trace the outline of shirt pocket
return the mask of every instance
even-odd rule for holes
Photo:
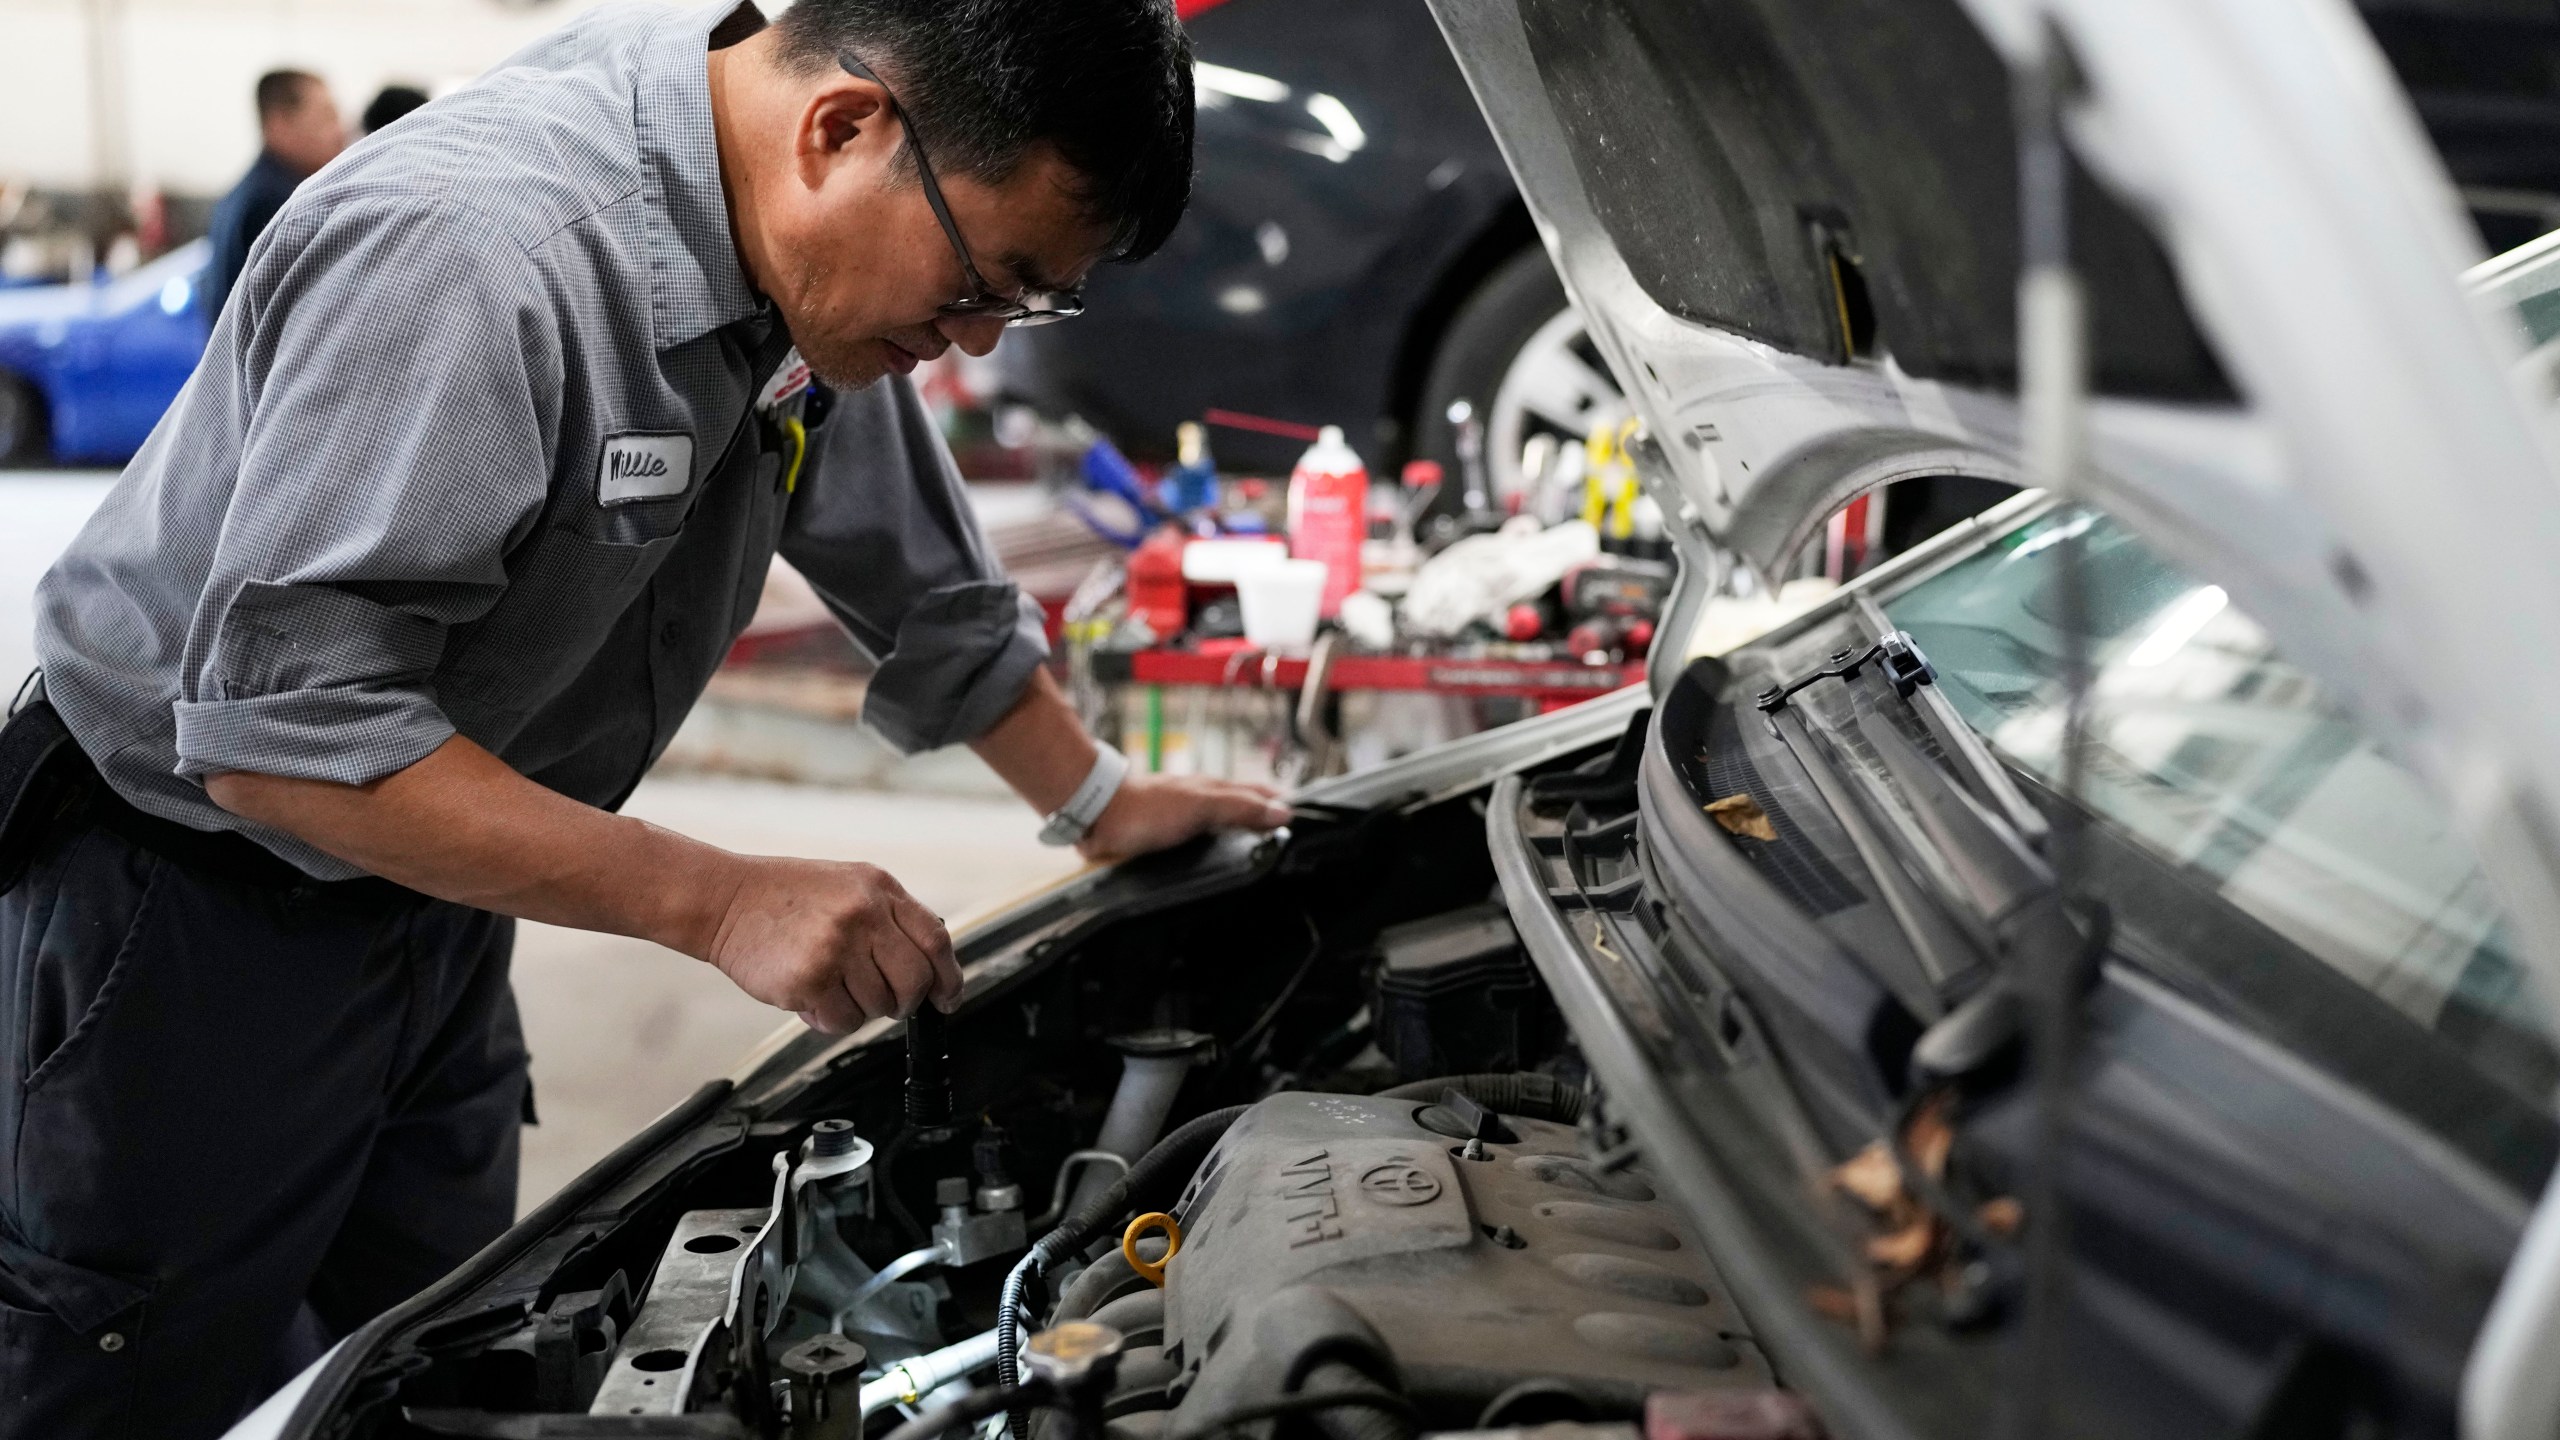
[[[470,699],[472,709],[493,724],[466,727],[455,713],[456,725],[485,745],[503,744],[517,726],[560,693],[597,658],[665,560],[683,538],[679,515],[677,530],[638,541],[598,539],[564,525],[550,527],[534,542],[515,568],[500,606],[482,621],[467,645],[450,657],[440,685]]]
[[[593,452],[568,472],[570,493],[562,495],[558,513],[565,525],[593,544],[640,548],[679,535],[705,487],[705,477],[718,468],[718,456],[702,454],[698,440],[688,431],[633,429],[606,434],[593,442]]]

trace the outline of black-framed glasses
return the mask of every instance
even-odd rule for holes
[[[1030,326],[1052,323],[1081,314],[1084,308],[1080,288],[1056,292],[1031,292],[1018,299],[997,295],[976,265],[942,194],[918,131],[886,85],[869,67],[849,53],[838,52],[839,64],[845,71],[879,86],[891,111],[897,114],[906,132],[907,145],[914,158],[923,193],[958,260],[973,295],[941,305],[938,313],[957,317],[1001,319],[1007,326]]]

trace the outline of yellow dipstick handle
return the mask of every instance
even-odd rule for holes
[[[1137,1274],[1159,1288],[1164,1288],[1164,1267],[1179,1251],[1182,1241],[1181,1226],[1171,1215],[1160,1212],[1151,1212],[1137,1217],[1125,1230],[1120,1244],[1123,1257]],[[1151,1262],[1140,1258],[1136,1245],[1142,1235],[1158,1228],[1166,1234],[1168,1244],[1162,1261]]]

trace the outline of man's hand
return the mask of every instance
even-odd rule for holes
[[[1220,828],[1269,830],[1287,823],[1290,813],[1269,787],[1188,777],[1144,776],[1131,774],[1077,848],[1088,861],[1111,862],[1165,848]],[[1053,678],[1038,670],[1010,711],[971,745],[1040,815],[1064,805],[1091,771],[1098,751]]]
[[[1268,830],[1287,823],[1290,812],[1270,787],[1192,777],[1130,775],[1076,849],[1089,861],[1108,863],[1159,850],[1219,829]]]
[[[705,957],[751,997],[797,1014],[814,1029],[831,1034],[848,1033],[872,1017],[907,1014],[927,1000],[948,1011],[961,995],[962,977],[944,924],[887,873],[871,865],[760,857],[739,857],[740,875]]]

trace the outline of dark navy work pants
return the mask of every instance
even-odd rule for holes
[[[288,1332],[333,1340],[434,1280],[500,1233],[512,1219],[527,1062],[508,977],[513,921],[371,883],[286,889],[230,881],[135,846],[113,832],[74,823],[48,845],[24,880],[0,900],[0,1440],[215,1437],[280,1379]]]

